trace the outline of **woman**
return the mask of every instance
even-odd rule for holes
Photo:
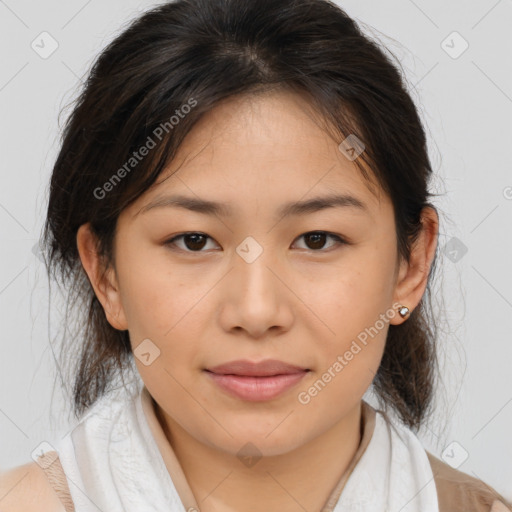
[[[45,233],[49,272],[71,285],[70,301],[83,316],[83,330],[71,346],[80,352],[74,380],[74,409],[80,423],[56,446],[45,450],[34,461],[2,476],[3,510],[210,511],[490,511],[506,510],[510,504],[487,484],[455,469],[424,449],[415,433],[430,412],[436,379],[435,322],[427,301],[436,259],[439,219],[427,188],[432,174],[421,121],[396,67],[338,6],[324,0],[178,0],[145,13],[109,45],[98,58],[65,129],[62,147],[53,171]],[[374,409],[362,396],[373,390],[383,409]]]

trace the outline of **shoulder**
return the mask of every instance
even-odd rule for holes
[[[0,508],[2,512],[65,512],[66,510],[49,481],[43,469],[35,462],[29,463],[15,467],[6,471],[0,472]]]
[[[468,512],[508,512],[512,511],[512,503],[509,502],[494,489],[481,480],[454,468],[441,460],[426,450],[427,455],[432,469],[437,490],[440,512],[450,511],[451,512],[461,511]]]

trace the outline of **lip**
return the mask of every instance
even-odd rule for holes
[[[247,401],[262,401],[269,400],[278,396],[297,384],[310,370],[299,366],[293,365],[277,360],[270,359],[258,362],[243,360],[233,361],[204,370],[208,376],[223,390],[231,395]]]
[[[206,370],[218,374],[227,374],[245,376],[264,377],[278,375],[284,375],[306,371],[309,369],[294,365],[275,359],[268,359],[258,362],[254,362],[247,360],[236,360],[209,368]]]

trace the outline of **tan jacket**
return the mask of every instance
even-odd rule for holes
[[[508,512],[512,511],[512,503],[506,500],[492,488],[487,485],[482,481],[463,472],[453,468],[427,451],[426,452],[431,465],[437,490],[440,512]]]

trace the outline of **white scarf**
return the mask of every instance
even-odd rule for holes
[[[57,444],[56,448],[67,479],[76,512],[194,512],[185,508],[172,481],[144,413],[141,398],[142,385],[134,393],[118,390],[110,392],[93,405],[74,429]],[[377,409],[374,432],[367,447],[346,483],[333,512],[439,512],[436,488],[430,464],[422,444],[413,432],[401,424],[388,422]]]

